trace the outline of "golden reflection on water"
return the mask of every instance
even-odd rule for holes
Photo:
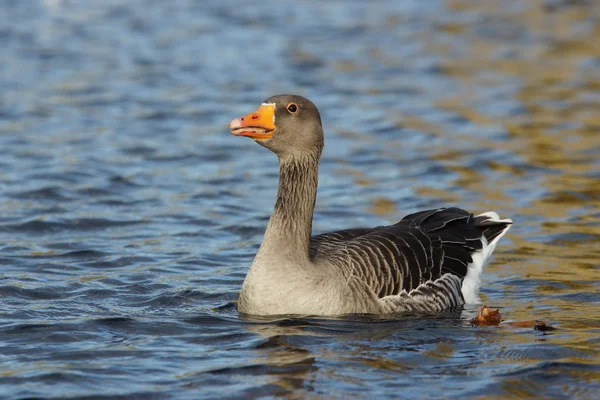
[[[402,127],[425,132],[435,137],[453,136],[444,147],[430,150],[431,157],[456,175],[453,185],[475,195],[468,205],[475,211],[498,210],[501,215],[513,217],[515,225],[496,251],[496,257],[486,272],[501,280],[502,304],[511,320],[547,319],[564,332],[552,336],[553,343],[574,350],[564,361],[591,362],[598,359],[597,338],[600,325],[600,307],[597,299],[600,277],[600,3],[583,2],[557,9],[563,2],[534,1],[526,2],[476,2],[451,0],[446,3],[453,14],[446,22],[440,22],[438,31],[425,34],[428,51],[440,55],[442,72],[457,83],[457,90],[435,100],[436,107],[464,118],[468,123],[481,128],[497,127],[500,137],[454,132],[452,126],[428,120],[428,116],[396,116]],[[464,193],[416,184],[416,194],[452,204],[464,203]],[[506,379],[506,392],[518,395],[535,395],[537,387],[512,387],[511,379]],[[504,331],[506,343],[531,343],[531,336],[518,334],[509,329]],[[496,358],[514,362],[514,356],[537,362],[538,355],[494,353]],[[399,144],[389,140],[384,145],[387,157],[397,157]],[[473,167],[473,152],[491,156],[483,166]],[[396,210],[375,205],[369,210],[387,217]],[[522,281],[527,281],[537,300],[523,297]],[[580,378],[589,382],[600,381],[600,373],[591,371]],[[592,301],[578,296],[582,293],[591,295]],[[459,18],[463,15],[477,15],[474,23],[472,18]],[[440,41],[440,34],[449,40]],[[510,155],[503,159],[498,154]]]
[[[502,214],[512,215],[516,222],[487,271],[504,279],[505,306],[511,310],[510,319],[546,318],[560,323],[560,329],[570,329],[569,335],[553,336],[553,343],[579,349],[569,360],[595,359],[598,355],[594,347],[600,320],[600,307],[596,301],[573,300],[578,293],[597,293],[600,274],[600,80],[600,7],[570,7],[558,12],[549,9],[549,2],[533,1],[526,7],[509,7],[503,2],[478,2],[448,1],[449,8],[459,13],[478,13],[479,25],[461,25],[455,22],[444,29],[454,43],[464,43],[468,50],[459,57],[452,57],[448,50],[432,45],[432,51],[444,53],[443,71],[460,82],[461,91],[438,102],[437,107],[459,114],[477,126],[499,126],[506,132],[506,137],[498,140],[482,137],[476,138],[478,147],[492,151],[499,150],[518,155],[523,163],[496,158],[486,166],[497,174],[493,181],[468,166],[469,152],[463,151],[461,164],[450,167],[457,174],[456,185],[477,193],[485,200],[475,206],[481,210],[496,206]],[[498,86],[514,84],[514,90],[508,91],[515,105],[504,110],[478,108],[477,104]],[[525,306],[510,279],[525,279],[536,285],[534,291],[541,303]],[[443,149],[432,158],[440,160],[456,159],[455,149]],[[589,372],[588,380],[600,380],[600,374]],[[522,335],[508,335],[507,340],[524,340]],[[485,103],[494,104],[494,94]],[[491,29],[499,35],[484,34]],[[473,136],[462,139],[473,141]]]

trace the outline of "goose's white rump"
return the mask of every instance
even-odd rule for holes
[[[500,238],[506,233],[512,223],[511,219],[502,219],[494,212],[487,212],[476,216],[460,208],[441,208],[418,212],[407,216],[394,225],[343,230],[312,236],[312,221],[318,182],[318,165],[324,142],[323,132],[319,112],[312,102],[300,96],[282,95],[269,98],[256,111],[232,121],[230,131],[237,136],[248,136],[275,153],[279,157],[280,178],[277,199],[261,245],[243,284],[237,308],[242,313],[260,315],[288,314],[335,315],[355,313],[384,314],[415,311],[436,312],[454,308],[475,300],[483,269]],[[270,132],[260,135],[255,132]]]
[[[489,261],[492,254],[499,240],[505,235],[513,221],[510,219],[501,219],[496,212],[490,211],[479,215],[476,217],[487,217],[492,221],[508,226],[489,242],[484,235],[481,239],[483,244],[482,249],[472,254],[473,262],[468,264],[467,274],[463,281],[461,290],[465,303],[470,304],[474,304],[479,303],[478,293],[481,282],[481,277],[483,270]]]

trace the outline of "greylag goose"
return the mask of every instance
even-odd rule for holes
[[[460,306],[466,302],[476,302],[481,273],[498,241],[507,231],[512,223],[511,219],[500,219],[496,212],[487,212],[476,216],[460,208],[442,208],[418,212],[407,216],[394,225],[351,229],[312,236],[312,223],[318,183],[318,166],[324,144],[324,137],[319,111],[311,101],[297,95],[278,95],[265,100],[255,112],[231,121],[229,128],[232,135],[248,137],[275,153],[279,159],[279,185],[276,202],[261,245],[245,278],[238,301],[238,312],[254,315],[273,315],[292,314],[329,316],[358,313],[383,314],[406,312],[439,312]]]

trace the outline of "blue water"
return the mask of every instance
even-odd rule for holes
[[[600,7],[593,1],[425,1],[233,1],[3,0],[0,8],[0,398],[232,398],[247,397],[417,398],[512,397],[595,398],[600,391],[600,55]],[[279,93],[297,93],[312,99],[321,110],[326,136],[314,226],[315,232],[391,223],[418,209],[455,205],[477,212],[493,210],[516,221],[484,274],[481,302],[500,310],[505,320],[543,319],[558,329],[547,333],[509,326],[474,328],[467,321],[477,313],[477,305],[433,318],[419,316],[397,320],[364,317],[251,319],[239,317],[234,303],[268,221],[277,188],[276,156],[248,140],[227,133],[228,122],[255,109],[263,99]]]

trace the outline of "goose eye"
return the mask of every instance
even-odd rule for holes
[[[288,112],[290,112],[292,114],[296,113],[298,109],[297,105],[293,103],[290,103],[287,107]]]

